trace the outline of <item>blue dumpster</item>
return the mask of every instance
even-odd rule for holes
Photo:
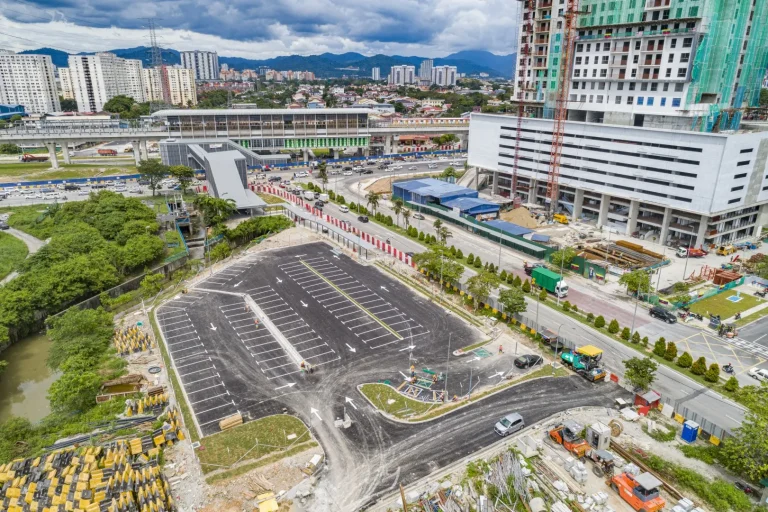
[[[683,424],[683,428],[681,436],[682,440],[683,440],[689,443],[692,443],[696,441],[700,425],[693,421],[689,420]]]

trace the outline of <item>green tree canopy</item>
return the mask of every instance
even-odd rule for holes
[[[427,251],[415,254],[412,259],[418,266],[425,269],[431,274],[437,276],[442,276],[444,282],[458,282],[466,269],[462,264],[451,259],[449,253],[444,247],[438,246],[433,246]]]
[[[147,298],[155,295],[160,292],[165,281],[165,275],[160,272],[156,273],[148,273],[140,283],[140,289],[143,297]]]
[[[65,112],[76,112],[78,109],[77,103],[75,99],[64,98],[60,96],[59,98],[62,111]]]
[[[103,354],[110,343],[114,330],[112,315],[101,309],[81,309],[73,308],[61,315],[51,318],[48,322],[48,335],[52,342],[47,363],[54,370],[59,369],[68,358],[79,356],[90,362],[93,367],[97,365]]]
[[[507,289],[502,290],[499,294],[499,302],[504,306],[504,312],[508,314],[521,313],[526,311],[527,305],[524,292],[519,288],[512,287]]]
[[[500,279],[496,274],[486,271],[482,271],[467,280],[467,290],[473,299],[475,310],[477,308],[480,302],[486,302],[493,290],[499,287],[500,283]]]
[[[150,160],[145,160],[141,161],[138,167],[138,171],[142,179],[149,181],[149,186],[152,191],[153,197],[159,184],[169,173],[169,168],[158,160],[154,159]]]
[[[51,407],[55,411],[73,413],[82,412],[89,409],[95,405],[95,398],[101,388],[102,378],[96,373],[91,371],[89,372],[66,372],[53,383],[48,392],[48,397]]]
[[[205,194],[201,194],[196,197],[194,204],[197,209],[202,212],[205,226],[214,226],[223,223],[233,215],[237,211],[236,204],[233,199],[226,199],[216,198]]]
[[[645,391],[649,390],[651,385],[655,379],[655,373],[658,368],[658,364],[650,358],[643,358],[634,357],[623,361],[625,368],[625,379],[634,387]]]
[[[190,167],[185,165],[177,165],[175,166],[170,166],[168,169],[169,174],[179,181],[179,184],[182,190],[182,192],[186,191],[190,183],[194,180],[195,176],[194,170]]]
[[[570,264],[577,254],[575,249],[571,247],[565,247],[561,249],[552,253],[550,257],[550,262],[559,268],[563,267],[568,268]]]
[[[16,144],[10,143],[4,143],[0,145],[0,154],[11,155],[19,154],[21,152],[20,148]]]
[[[651,289],[650,274],[643,269],[639,269],[624,274],[619,278],[619,283],[626,286],[628,292],[635,293],[639,291],[641,293],[648,293]]]

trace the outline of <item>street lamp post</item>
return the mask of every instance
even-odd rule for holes
[[[565,258],[564,249],[562,245],[560,246],[561,258],[561,267],[560,272],[561,282],[563,281],[564,261]],[[556,287],[557,302],[558,308],[560,304],[560,294],[557,290],[557,288]]]
[[[452,332],[449,332],[448,348],[447,359],[446,373],[445,377],[444,394],[444,401],[447,401],[448,394],[447,393],[447,389],[448,377],[450,361],[450,355],[451,351],[450,351]],[[470,385],[471,387],[471,380]]]
[[[693,237],[691,236],[690,235],[689,240],[687,254],[686,253],[685,262],[683,276],[683,280],[685,280],[687,269],[687,265],[689,257],[690,252],[691,244]]]
[[[660,282],[661,273],[665,256],[666,246],[663,245],[662,261],[662,265],[660,267],[659,265],[657,280],[656,289],[657,293],[658,293]]]

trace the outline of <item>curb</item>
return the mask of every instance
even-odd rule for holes
[[[390,387],[399,395],[404,396],[391,385],[377,382],[366,383],[356,386],[358,391],[369,404],[374,407],[377,412],[389,420],[402,424],[415,425],[426,423],[440,419],[445,416],[469,406],[482,402],[484,400],[497,394],[508,390],[524,383],[532,382],[543,379],[554,378],[550,376],[545,376],[526,380],[519,382],[514,382],[509,385],[490,392],[475,400],[468,399],[451,409],[447,410],[443,413],[434,417],[425,419],[411,421],[405,420],[395,417],[390,414],[383,411],[377,406],[362,392],[361,387],[365,385],[376,384]]]

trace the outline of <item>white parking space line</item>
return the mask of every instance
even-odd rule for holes
[[[338,311],[340,311],[351,308],[356,308],[358,307],[352,304],[341,308],[332,309],[328,309],[329,312],[334,313]]]
[[[190,342],[190,341],[199,340],[200,340],[200,337],[199,336],[195,336],[197,337],[186,339],[188,340],[183,340],[176,342],[167,344],[170,346],[173,346]]]
[[[234,406],[234,401],[230,401],[232,402],[226,402],[228,403],[207,410],[196,413],[196,416],[224,407],[231,406],[235,407]],[[203,423],[199,426],[201,426],[217,422],[229,416],[223,416],[225,417],[218,418],[215,420],[205,423]]]
[[[182,314],[178,314],[178,312],[173,312],[175,313],[171,314],[175,316],[168,315],[170,316],[165,316],[159,319],[161,323],[166,322],[164,321],[169,320],[177,318],[181,318],[185,317],[189,318],[187,313],[186,312]]]
[[[184,377],[195,374],[200,373],[213,369],[215,369],[215,367],[208,367],[203,369],[194,371],[184,374],[179,374],[179,376],[183,378]],[[186,385],[186,382],[185,384],[182,378],[182,383]]]
[[[188,320],[179,321],[166,324],[162,324],[161,322],[161,326],[165,331],[165,327],[172,325],[177,325],[191,322],[187,319]]]
[[[272,377],[267,377],[268,380],[272,380],[284,377],[291,375],[294,375],[300,373],[300,370],[295,370],[297,371],[283,373]],[[314,365],[317,366],[319,365]]]
[[[234,318],[238,317],[247,316],[253,317],[253,313],[249,311],[245,312],[244,312],[231,315],[224,315],[224,317],[228,319],[230,318]]]
[[[224,385],[223,382],[218,383],[218,384],[204,388],[199,390],[193,391],[187,391],[187,395],[198,393],[204,391],[218,387]]]
[[[382,326],[378,326],[378,327],[365,331],[356,334],[357,336],[361,336],[368,333],[377,331],[378,330],[384,329],[384,327]]]
[[[357,307],[355,307],[355,311],[338,315],[333,315],[338,319],[347,316],[361,313]],[[363,315],[360,317],[366,316],[368,315]]]
[[[303,326],[301,326],[289,329],[281,330],[281,331],[284,335],[285,333],[299,329],[302,329],[306,327],[310,327],[307,325]]]
[[[275,348],[259,352],[252,352],[251,355],[255,357],[255,356],[268,353],[283,350],[279,347]]]
[[[327,343],[324,343],[310,347],[303,347],[301,350],[302,353],[311,351],[312,350],[323,347],[327,347],[328,345]]]
[[[185,330],[191,330],[194,332],[196,332],[193,325],[191,324],[188,326],[182,327],[174,329],[164,330],[166,332],[171,332]],[[181,333],[171,336],[166,336],[166,339],[171,339],[179,336],[183,336],[191,333]]]
[[[303,358],[306,360],[315,359],[323,356],[329,354],[335,354],[335,350],[331,350],[320,354],[313,355],[308,357]],[[331,362],[333,361],[328,361],[323,364],[328,364],[326,363]],[[340,357],[336,359],[335,360],[341,359],[340,358]],[[318,366],[320,365],[316,365],[314,366]]]
[[[197,383],[214,378],[220,378],[220,376],[218,373],[215,375],[211,375],[211,376],[200,379],[190,382],[181,382],[186,386],[190,386]]]
[[[269,345],[280,344],[276,341],[272,341],[274,342],[268,342],[260,344],[249,346],[244,347],[249,350]],[[272,349],[270,350],[274,350],[276,349]]]
[[[211,358],[209,356],[209,358],[201,360],[196,362],[183,365],[176,365],[176,369],[192,366],[206,362],[212,362]],[[189,374],[180,374],[182,377],[187,375]],[[215,369],[215,365],[213,368]]]
[[[366,326],[377,322],[371,318],[369,321],[353,326],[351,326],[347,327],[351,330]]]
[[[179,349],[174,349],[172,352],[172,354],[176,354],[176,353],[185,351],[200,347],[204,347],[203,343],[198,345],[193,345],[195,346]]]
[[[314,341],[320,340],[322,338],[318,336],[304,341],[293,343],[291,344],[295,346],[296,346],[308,343]]]
[[[191,358],[203,355],[208,355],[207,349],[206,351],[205,349],[197,353],[187,355],[183,357],[176,357],[172,355],[173,359],[177,362],[179,362],[185,360],[191,359]],[[205,360],[200,360],[203,361]],[[200,362],[199,360],[198,363]]]
[[[289,357],[287,355],[283,355],[281,356],[263,360],[262,361],[258,361],[259,363],[259,364],[267,362],[273,360],[287,358]]]

